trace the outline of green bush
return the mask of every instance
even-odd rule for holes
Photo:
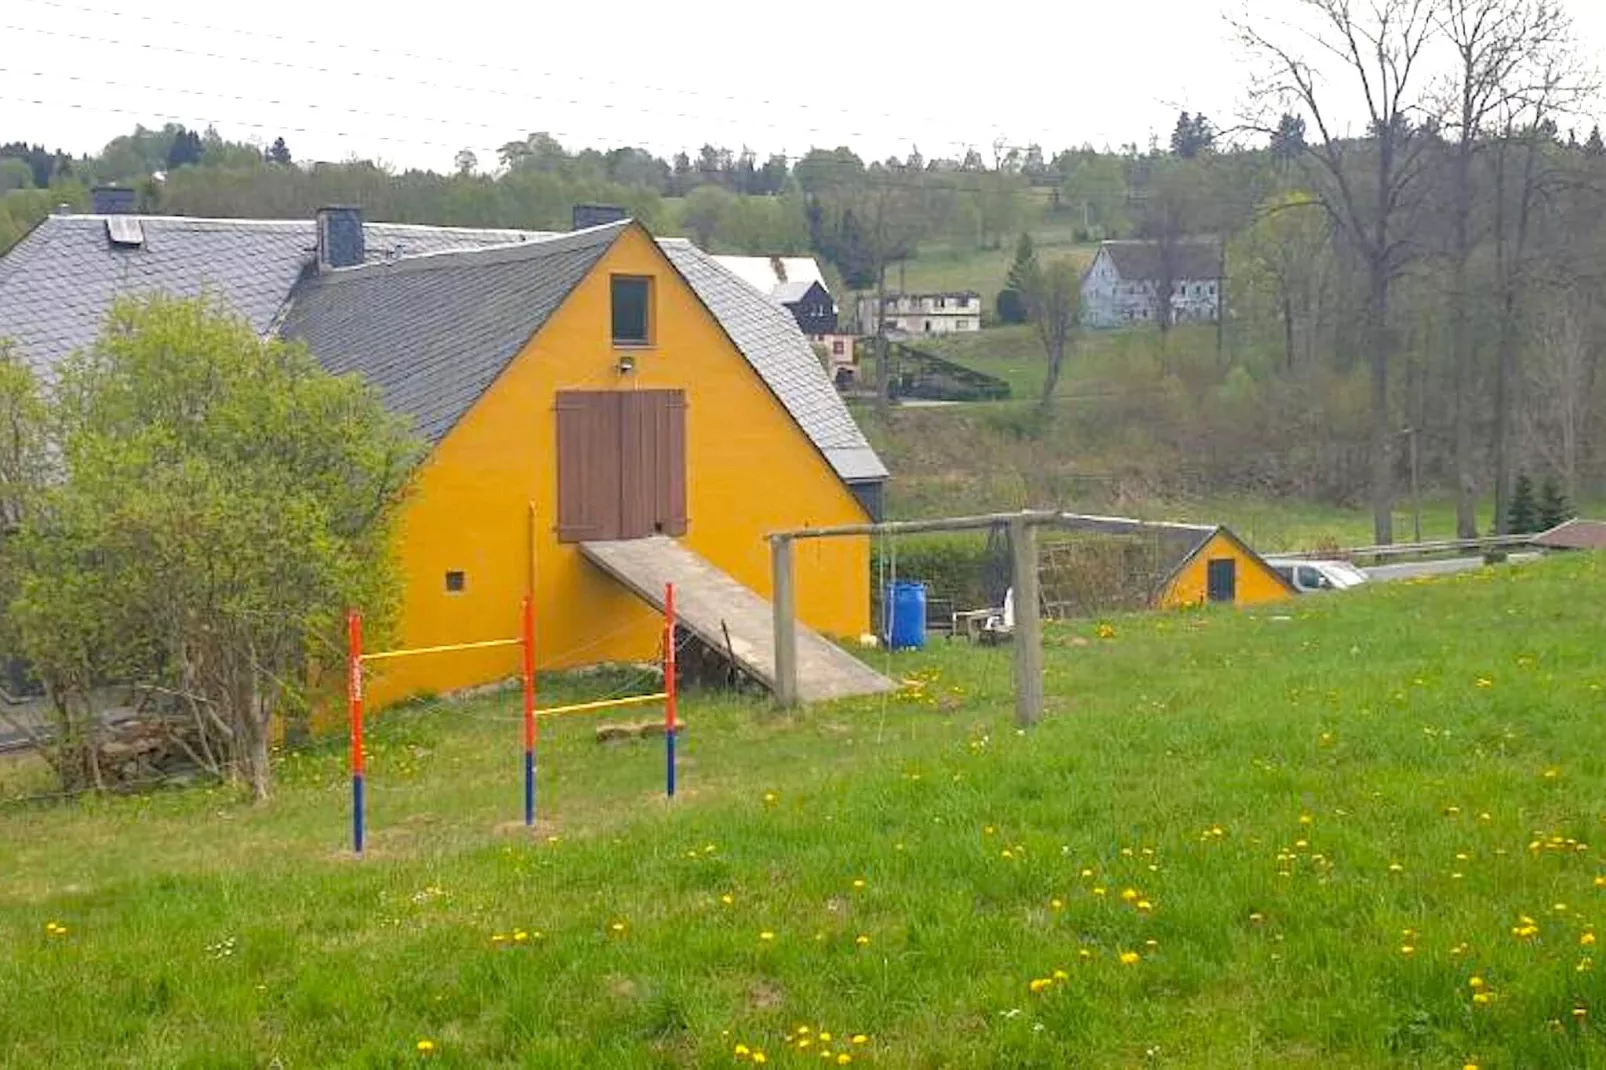
[[[928,598],[951,602],[955,611],[985,608],[999,604],[1008,581],[1008,556],[1002,539],[996,540],[990,553],[988,537],[983,534],[964,534],[875,540],[872,545],[871,567],[872,603],[880,614],[881,586],[894,580],[925,582],[928,588]]]

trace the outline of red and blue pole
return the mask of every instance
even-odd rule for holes
[[[536,774],[535,757],[536,735],[535,698],[534,612],[532,596],[527,594],[523,600],[522,619],[524,758],[524,813],[526,827],[533,827],[535,823],[536,793]]]
[[[677,682],[676,636],[676,618],[674,596],[674,586],[672,582],[665,585],[665,627],[664,650],[666,771],[666,795],[672,799],[676,791]]]
[[[365,823],[363,721],[363,682],[361,617],[355,609],[348,611],[348,671],[347,676],[350,729],[350,759],[353,800],[352,828],[354,853],[361,857],[364,851]]]

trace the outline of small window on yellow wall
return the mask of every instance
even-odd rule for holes
[[[611,276],[612,339],[616,345],[651,345],[652,307],[652,279],[648,277],[626,276]]]

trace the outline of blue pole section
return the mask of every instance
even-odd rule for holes
[[[533,827],[535,823],[536,793],[536,774],[535,757],[533,749],[526,749],[524,756],[524,782],[525,824],[529,827]]]
[[[355,853],[360,855],[364,852],[365,826],[365,802],[364,779],[363,774],[354,774],[352,782],[353,796],[353,844]]]
[[[665,732],[667,769],[666,788],[668,797],[673,798],[676,792],[676,731],[672,729]]]

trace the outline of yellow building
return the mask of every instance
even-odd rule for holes
[[[1220,602],[1247,605],[1278,601],[1294,597],[1296,592],[1269,564],[1225,527],[1215,527],[1180,560],[1166,580],[1156,601],[1159,606],[1171,608]]]
[[[405,590],[399,643],[410,648],[517,636],[521,598],[533,571],[540,669],[655,658],[661,641],[661,615],[582,555],[581,543],[666,535],[765,599],[770,592],[768,532],[873,519],[885,473],[791,318],[687,242],[656,239],[629,221],[507,245],[365,263],[359,250],[348,268],[325,262],[298,287],[282,325],[285,335],[303,339],[331,372],[360,372],[378,386],[391,409],[410,415],[431,447],[403,509],[399,547]],[[867,540],[813,540],[797,554],[799,617],[827,635],[858,635],[870,628]],[[517,672],[519,652],[501,649],[410,659],[377,667],[369,692],[377,703],[502,679]]]
[[[1212,603],[1250,605],[1290,598],[1297,594],[1284,578],[1231,531],[1221,526],[1138,520],[1129,518],[1062,513],[1049,530],[1062,533],[1068,538],[1044,537],[1044,601],[1056,615],[1076,616],[1104,608],[1176,608]]]

